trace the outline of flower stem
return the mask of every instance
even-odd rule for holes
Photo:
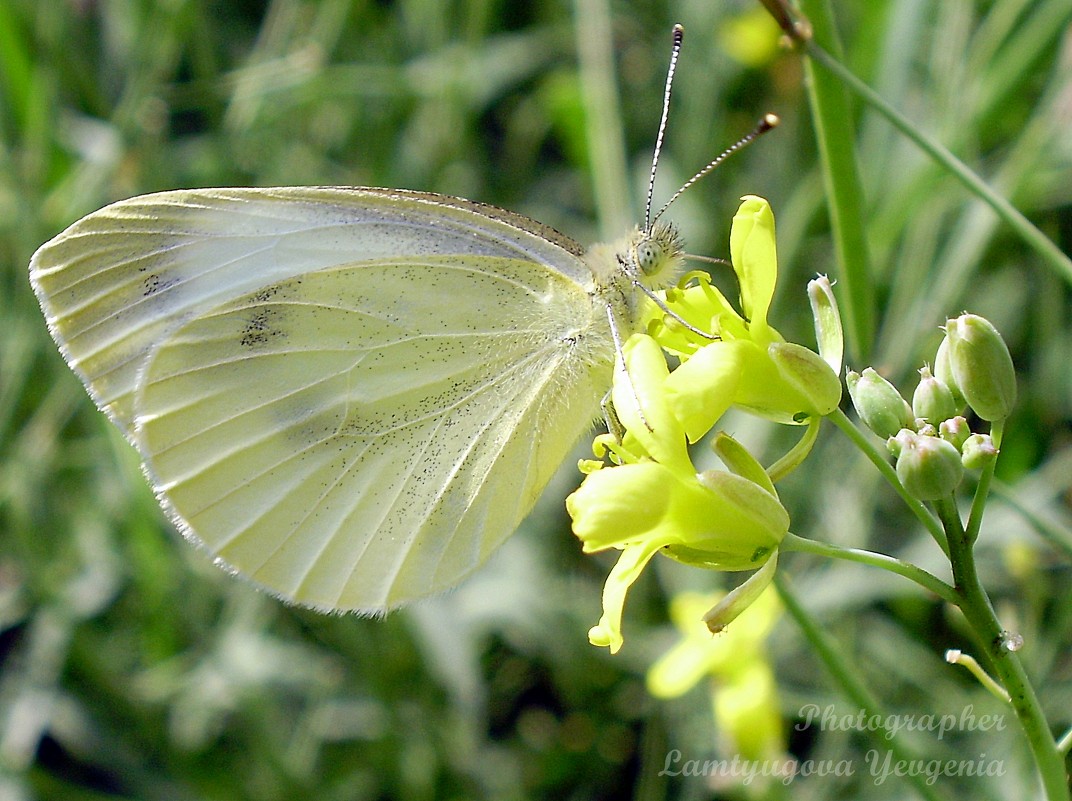
[[[887,480],[909,508],[914,513],[946,555],[949,556],[949,547],[943,527],[923,503],[909,494],[898,478],[895,470],[888,460],[886,454],[878,450],[867,436],[856,427],[843,411],[837,409],[827,417],[837,426],[855,443]]]
[[[810,417],[807,427],[801,438],[790,450],[767,469],[771,482],[777,483],[799,466],[811,451],[818,436],[822,417]]]
[[[1057,742],[1057,748],[1060,753],[1067,755],[1072,747],[1072,727],[1064,733],[1064,734]]]
[[[1002,628],[977,574],[971,540],[961,524],[953,498],[935,503],[948,535],[955,590],[960,599],[958,605],[975,633],[1009,696],[1011,704],[1023,729],[1041,779],[1046,799],[1050,801],[1068,801],[1070,797],[1063,755],[1051,733],[1037,697],[1018,656],[1006,647],[1007,633]]]
[[[989,495],[989,489],[994,475],[996,464],[996,459],[992,459],[986,466],[981,473],[972,502],[965,534],[969,543],[973,543],[977,540],[987,499]],[[995,447],[1000,449],[1004,426],[1004,420],[994,422],[991,432],[992,441]]]
[[[952,604],[959,604],[959,598],[953,588],[930,573],[912,564],[887,555],[862,549],[848,548],[801,537],[790,532],[786,534],[780,546],[781,550],[787,552],[792,551],[805,552],[827,557],[847,560],[877,567],[907,578]]]
[[[948,663],[962,665],[992,694],[1000,700],[1006,703],[1011,702],[1006,690],[986,672],[974,657],[957,649],[949,649],[944,656]]]

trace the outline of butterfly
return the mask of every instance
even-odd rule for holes
[[[320,609],[376,614],[454,586],[484,561],[519,525],[572,447],[597,417],[623,340],[640,328],[645,297],[674,282],[684,260],[679,235],[669,223],[649,221],[616,243],[585,249],[553,229],[510,211],[438,194],[379,188],[295,187],[178,190],[116,202],[74,223],[33,254],[29,275],[54,341],[95,402],[136,448],[160,504],[179,530],[226,568],[289,601]],[[681,42],[678,27],[670,75]]]
[[[136,448],[162,507],[185,536],[208,550],[221,565],[289,600],[321,609],[378,612],[453,586],[488,557],[526,516],[551,476],[596,417],[611,380],[616,338],[637,331],[640,309],[635,280],[659,287],[674,276],[681,249],[668,224],[587,251],[552,229],[508,211],[439,195],[381,188],[183,189],[119,201],[78,221],[34,253],[29,273],[52,335],[94,400]]]

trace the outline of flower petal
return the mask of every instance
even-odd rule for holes
[[[588,474],[579,488],[566,498],[566,507],[573,521],[572,527],[575,534],[583,542],[583,549],[587,554],[613,547],[623,547],[647,536],[663,522],[672,494],[666,491],[668,482],[677,483],[668,469],[657,463],[646,462],[605,468]]]
[[[609,648],[612,654],[617,653],[624,641],[621,632],[621,617],[627,591],[659,548],[657,543],[646,542],[625,548],[611,572],[604,586],[603,597],[603,613],[598,624],[588,631],[590,644]]]
[[[733,676],[732,680],[721,685],[712,697],[714,717],[720,729],[728,735],[742,758],[758,763],[762,760],[784,759],[785,738],[781,712],[777,694],[777,683],[770,665],[757,659],[745,670]]]
[[[732,223],[730,239],[731,260],[740,285],[742,310],[746,319],[750,320],[753,339],[765,344],[767,324],[766,317],[774,292],[777,278],[777,259],[774,217],[769,204],[765,199],[752,195],[744,196]]]
[[[700,271],[694,271],[682,280],[690,283],[668,289],[665,294],[665,299],[674,316],[668,315],[652,303],[655,311],[644,318],[644,325],[663,348],[686,359],[698,349],[711,342],[709,338],[700,336],[680,323],[681,319],[695,328],[722,339],[746,338],[748,334],[747,324],[716,286],[711,284],[710,276]]]
[[[686,637],[661,656],[649,669],[646,678],[646,687],[653,697],[664,699],[673,698],[683,695],[710,672],[712,648],[709,636],[699,643],[695,638]]]
[[[618,369],[615,374],[612,396],[615,410],[627,433],[624,444],[628,450],[635,450],[632,440],[639,443],[644,452],[667,467],[690,475],[693,471],[688,455],[684,431],[678,419],[671,410],[664,386],[669,373],[665,356],[657,343],[650,336],[640,334],[630,337],[623,348],[625,371]]]
[[[746,340],[714,342],[701,349],[687,361],[678,366],[665,382],[667,400],[675,416],[681,421],[690,442],[695,442],[708,432],[734,401],[749,358],[761,357],[762,353]]]

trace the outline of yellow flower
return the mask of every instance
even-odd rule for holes
[[[694,327],[719,338],[712,342],[658,311],[650,313],[649,331],[663,347],[683,360],[665,386],[674,415],[683,423],[690,442],[701,438],[732,404],[778,422],[798,423],[833,412],[841,399],[841,384],[837,373],[816,352],[785,340],[766,320],[777,281],[777,261],[774,218],[768,202],[759,197],[745,196],[733,221],[730,243],[731,260],[740,288],[742,315],[738,313],[717,288],[711,285],[705,273],[693,273],[685,277],[685,287],[667,291],[667,307]]]
[[[777,547],[788,528],[789,517],[769,485],[758,484],[742,475],[723,471],[696,472],[689,456],[683,428],[670,410],[664,389],[668,374],[664,356],[651,338],[640,334],[628,340],[623,352],[628,379],[614,382],[613,403],[626,432],[620,445],[597,439],[597,456],[609,448],[618,465],[589,471],[580,488],[566,500],[575,533],[582,541],[584,551],[590,553],[615,548],[623,551],[604,586],[602,619],[589,633],[590,642],[617,651],[622,646],[621,615],[626,593],[653,555],[661,551],[682,561],[718,570],[745,570],[759,568]],[[753,464],[750,471],[763,469]]]
[[[712,710],[719,728],[732,742],[732,747],[744,758],[750,760],[774,759],[784,753],[785,737],[774,675],[766,653],[765,642],[781,611],[776,594],[769,589],[763,591],[736,623],[713,637],[702,622],[703,612],[719,597],[694,593],[682,593],[672,600],[670,610],[671,618],[684,637],[651,667],[647,675],[649,693],[658,698],[671,698],[683,695],[705,678],[711,679]]]

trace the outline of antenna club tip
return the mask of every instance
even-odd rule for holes
[[[672,35],[675,42],[676,43],[680,44],[683,38],[684,32],[684,28],[682,24],[676,23],[673,27],[672,31]]]
[[[762,117],[757,126],[757,133],[764,133],[778,126],[781,121],[777,115],[772,113],[767,113]]]

